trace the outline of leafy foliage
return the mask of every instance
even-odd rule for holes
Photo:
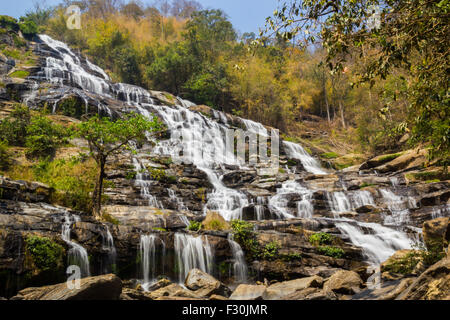
[[[28,149],[27,152],[27,156],[32,157],[43,157],[52,156],[58,147],[59,146],[67,142],[68,134],[67,129],[59,125],[55,124],[49,119],[43,116],[34,116],[31,120],[26,129],[26,133],[27,133],[25,145]]]
[[[317,248],[317,249],[319,253],[330,257],[337,258],[341,258],[343,257],[345,253],[344,250],[338,247],[326,246],[321,246]]]
[[[200,230],[202,226],[201,222],[199,222],[192,220],[188,226],[187,229],[191,231],[195,231],[195,232]]]
[[[33,257],[33,261],[37,268],[43,271],[53,271],[61,268],[63,264],[64,248],[60,245],[54,242],[50,239],[46,237],[42,237],[30,235],[25,240],[26,245],[25,250]]]
[[[126,148],[129,142],[134,141],[146,141],[148,133],[160,130],[163,126],[156,116],[150,120],[141,115],[131,114],[126,116],[122,119],[118,119],[114,121],[108,118],[100,118],[96,115],[88,120],[80,123],[75,128],[76,136],[83,138],[88,141],[91,156],[96,162],[99,168],[99,172],[93,195],[93,207],[95,215],[100,215],[103,190],[103,184],[105,177],[105,169],[107,158],[112,155]]]
[[[323,232],[319,232],[314,234],[309,237],[309,242],[314,245],[332,244],[334,237],[331,235],[327,233]]]

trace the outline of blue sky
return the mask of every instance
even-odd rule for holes
[[[219,8],[224,10],[228,15],[235,28],[241,32],[253,32],[257,33],[259,27],[264,27],[265,19],[266,17],[271,15],[276,8],[278,1],[276,0],[197,0],[206,8]],[[14,0],[10,1],[6,0],[1,0],[0,5],[0,14],[6,14],[17,18],[24,14],[28,10],[33,8],[34,0]],[[60,3],[60,0],[45,0],[46,5],[54,5]],[[143,0],[144,3],[153,3],[153,0]],[[45,2],[41,0],[40,2]]]

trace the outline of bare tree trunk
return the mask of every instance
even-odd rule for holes
[[[346,127],[344,115],[343,105],[341,99],[339,102],[339,106],[341,117],[342,124],[344,129],[346,129]]]
[[[326,85],[326,80],[325,71],[323,71],[322,83],[323,87],[324,97],[326,108],[327,113],[328,123],[331,123],[330,112],[330,111],[327,94]]]

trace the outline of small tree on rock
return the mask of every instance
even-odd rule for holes
[[[92,197],[93,212],[95,216],[100,216],[101,206],[101,200],[103,192],[103,182],[106,176],[105,168],[108,157],[126,148],[131,141],[141,142],[146,140],[148,134],[154,133],[162,129],[163,125],[156,116],[150,120],[141,115],[135,114],[130,114],[121,119],[114,121],[108,118],[101,118],[97,116],[92,117],[88,120],[77,125],[76,131],[76,135],[88,141],[90,150],[90,154],[95,160],[99,168],[98,176]]]

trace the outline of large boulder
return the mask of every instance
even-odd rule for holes
[[[51,197],[54,190],[48,186],[44,184],[37,182],[32,182],[20,180],[11,180],[0,175],[0,198],[9,200],[29,202],[45,202],[49,203]]]
[[[363,282],[359,275],[355,271],[340,270],[332,275],[329,279],[325,282],[323,287],[325,292],[332,291],[335,293],[344,294],[348,294],[352,295],[361,291],[361,289],[363,286]]]
[[[289,295],[297,291],[312,287],[317,288],[322,286],[323,280],[320,276],[313,276],[311,277],[303,278],[294,280],[277,283],[272,285],[268,287],[263,296],[264,300],[280,300]]]
[[[352,297],[352,300],[393,300],[397,297],[411,285],[415,278],[407,278],[395,281],[391,281],[383,283],[379,287],[375,288],[369,288],[360,292]]]
[[[119,300],[122,290],[122,283],[120,279],[113,274],[99,276],[80,279],[80,284],[79,288],[69,289],[67,283],[63,283],[55,285],[33,288],[27,288],[20,291],[17,296],[13,297],[14,300]]]
[[[424,241],[428,249],[433,250],[441,250],[446,247],[447,247],[450,241],[450,223],[449,225],[450,217],[443,217],[432,220],[426,221],[423,225],[423,235]]]
[[[240,284],[235,290],[230,297],[231,300],[263,300],[263,296],[265,292],[267,287],[263,285],[256,285]]]
[[[189,289],[194,291],[195,295],[203,297],[204,296],[208,297],[214,294],[224,296],[229,296],[231,290],[222,283],[210,275],[198,269],[193,269],[189,271],[189,272],[185,280],[185,286]]]
[[[418,168],[422,166],[427,160],[427,150],[423,149],[418,149],[414,150],[409,150],[405,152],[401,155],[397,157],[393,160],[386,163],[382,165],[375,167],[375,170],[380,173],[394,172],[406,169]]]
[[[397,300],[450,300],[450,257],[446,257],[430,267],[424,272],[401,294],[397,298]]]
[[[169,297],[173,298],[174,297],[192,299],[199,299],[200,297],[193,292],[184,288],[178,284],[173,283],[167,286],[163,287],[148,294],[149,297],[154,300],[160,300]]]

